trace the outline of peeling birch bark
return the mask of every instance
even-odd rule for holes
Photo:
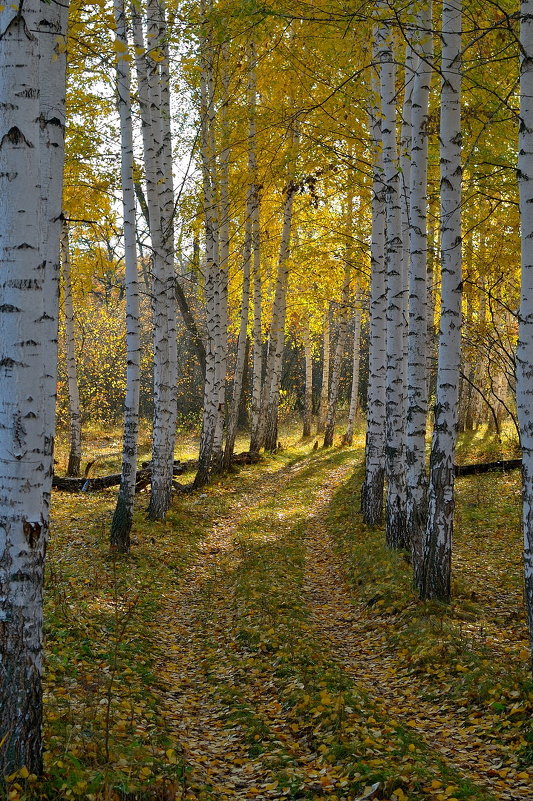
[[[127,552],[130,547],[130,534],[132,525],[136,484],[139,417],[140,373],[140,309],[136,238],[136,211],[134,177],[133,133],[130,85],[130,71],[126,19],[124,0],[114,0],[117,49],[117,96],[121,134],[121,176],[124,238],[126,301],[126,331],[127,365],[121,481],[112,523],[110,539],[111,547],[121,552]]]
[[[440,130],[441,152],[441,306],[434,431],[431,451],[428,499],[428,517],[424,540],[423,567],[419,589],[422,598],[449,602],[451,590],[451,563],[454,503],[454,459],[457,431],[458,400],[461,344],[461,309],[462,287],[461,261],[462,251],[461,220],[461,48],[462,0],[444,0],[442,12],[442,100]]]
[[[518,173],[520,196],[522,275],[519,337],[517,353],[517,407],[519,420],[522,455],[523,506],[522,517],[524,540],[524,558],[525,596],[530,640],[533,648],[533,405],[532,401],[533,395],[533,0],[520,0],[520,41],[521,45],[519,154]]]

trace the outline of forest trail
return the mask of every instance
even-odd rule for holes
[[[461,799],[519,801],[532,798],[527,774],[502,768],[501,748],[476,734],[475,721],[467,721],[460,710],[421,698],[423,690],[375,625],[379,610],[353,603],[328,527],[328,510],[333,498],[362,458],[357,451],[330,451],[304,456],[248,482],[246,494],[238,493],[204,539],[198,557],[163,598],[160,620],[162,636],[158,661],[167,729],[187,770],[177,798],[204,801],[289,798],[355,800],[374,782],[380,785],[373,798],[400,801],[408,799]]]

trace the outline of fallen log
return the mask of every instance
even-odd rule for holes
[[[455,470],[455,476],[463,476],[493,472],[505,472],[521,468],[522,464],[522,459],[514,459],[510,460],[500,460],[493,462],[465,465],[456,465]]]
[[[120,485],[121,473],[104,476],[92,478],[75,478],[54,476],[52,486],[60,491],[71,492],[93,492]],[[137,471],[136,478],[136,492],[146,488],[151,482],[151,462],[142,462],[142,469]],[[174,462],[173,476],[178,476],[197,468],[198,464],[197,460],[190,460],[183,462],[178,460]],[[261,458],[258,454],[243,452],[234,456],[232,463],[239,465],[257,463]],[[181,492],[182,486],[176,484],[174,488]]]

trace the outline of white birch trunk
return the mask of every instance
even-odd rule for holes
[[[127,32],[124,0],[114,0],[117,50],[117,95],[121,134],[121,171],[126,289],[126,327],[127,367],[122,466],[121,482],[111,528],[111,547],[121,552],[127,552],[130,547],[130,535],[133,518],[136,476],[139,416],[140,372],[139,277],[138,273],[136,239],[136,216],[132,116],[130,86],[130,71]]]
[[[324,448],[333,446],[340,380],[342,364],[348,331],[349,297],[351,270],[351,263],[348,257],[345,263],[339,326],[332,367],[330,388],[324,435]],[[348,215],[350,219],[353,211],[353,204],[348,202]]]
[[[323,358],[321,387],[316,432],[318,434],[324,433],[328,406],[330,374],[330,311],[329,304],[324,316],[323,341]]]
[[[310,438],[312,431],[313,372],[312,355],[312,347],[309,321],[307,318],[304,323],[304,350],[305,372],[304,403],[303,438]]]
[[[361,316],[361,309],[360,305],[361,301],[360,293],[356,292],[356,306],[353,319],[354,332],[353,337],[352,378],[349,410],[347,428],[343,438],[343,443],[348,446],[352,445],[357,414],[358,410],[359,394],[360,358]]]
[[[35,26],[39,43],[40,173],[41,205],[40,210],[41,242],[44,246],[43,256],[46,260],[44,325],[51,353],[58,350],[58,308],[60,261],[59,254],[59,242],[62,228],[65,117],[66,55],[66,39],[69,4],[67,0],[61,3],[41,3]],[[52,463],[55,432],[55,408],[57,385],[57,359],[50,358],[45,390],[48,400],[46,405],[50,413],[47,423],[47,444],[50,460]]]
[[[533,395],[533,0],[520,0],[520,33],[521,53],[519,155],[518,172],[520,195],[522,276],[519,338],[517,353],[517,407],[519,422],[523,464],[522,472],[523,488],[523,510],[522,514],[524,543],[525,593],[530,639],[533,648],[533,405],[532,401]]]
[[[63,220],[61,235],[61,256],[64,312],[65,318],[65,330],[66,364],[69,404],[69,454],[67,470],[67,476],[79,476],[81,464],[81,415],[77,363],[75,345],[75,326],[71,276],[71,268],[68,223]]]
[[[385,237],[386,216],[383,177],[383,157],[381,147],[381,113],[378,75],[373,71],[372,85],[375,104],[370,107],[369,118],[372,146],[373,168],[372,201],[371,284],[369,348],[369,374],[367,396],[367,425],[365,455],[365,476],[361,491],[361,511],[366,524],[372,526],[381,525],[383,516],[384,469],[385,447],[385,392],[386,370],[386,292]],[[377,64],[380,37],[376,32],[376,40],[374,44],[374,60]]]
[[[408,331],[406,445],[407,536],[412,551],[416,587],[419,582],[419,572],[422,560],[423,540],[426,520],[427,488],[425,445],[428,406],[427,353],[427,277],[428,271],[427,206],[428,136],[428,111],[433,50],[431,0],[426,0],[421,8],[417,22],[418,33],[416,43],[421,55],[416,64],[412,100],[412,128],[410,206],[409,324]]]
[[[200,51],[202,70],[200,78],[200,111],[202,176],[206,251],[204,291],[205,295],[207,337],[206,344],[206,370],[204,390],[204,404],[198,468],[193,485],[198,488],[206,484],[210,477],[218,422],[220,418],[220,395],[219,384],[220,372],[217,368],[217,342],[221,325],[219,295],[219,271],[220,267],[219,238],[220,229],[214,137],[215,111],[214,104],[214,71],[213,50],[210,32],[208,28],[202,36]],[[209,2],[202,1],[201,10],[204,18],[213,5]]]
[[[461,0],[444,0],[442,15],[442,74],[440,139],[441,143],[441,307],[434,430],[430,464],[430,479],[428,497],[428,518],[424,544],[424,561],[419,590],[422,597],[446,601],[450,600],[451,580],[451,561],[454,505],[454,457],[456,444],[461,336],[461,304],[462,288],[461,265],[461,176],[461,36],[462,14]]]
[[[279,397],[283,357],[285,341],[285,328],[289,271],[288,261],[290,256],[290,248],[294,193],[295,188],[291,181],[286,188],[286,194],[283,212],[283,221],[275,295],[273,304],[269,343],[269,349],[265,382],[265,418],[266,428],[264,438],[264,446],[267,451],[275,451],[277,447],[277,432]],[[293,143],[297,141],[297,134],[293,133]]]
[[[55,243],[48,241],[48,229],[41,228],[40,156],[39,51],[35,33],[40,4],[30,0],[16,8],[5,5],[0,13],[0,96],[3,102],[0,123],[0,365],[0,740],[0,777],[25,765],[29,771],[39,774],[42,768],[41,735],[42,703],[42,587],[48,523],[48,501],[51,483],[51,427],[54,400],[49,391],[49,379],[56,356],[46,318],[50,312],[57,321],[57,282],[54,300],[46,296],[53,284],[46,276],[47,252],[56,266],[59,260],[59,237],[53,228],[49,232]]]
[[[229,106],[230,102],[229,87],[229,43],[224,42],[221,49],[221,83],[222,91],[220,117],[221,137],[221,150],[219,162],[220,183],[219,240],[219,268],[216,277],[215,315],[219,325],[215,331],[216,373],[216,392],[218,396],[218,410],[213,449],[213,463],[220,469],[222,465],[223,436],[225,419],[228,330],[228,296],[230,236],[229,162],[231,153],[229,142]]]
[[[224,457],[224,466],[227,470],[231,465],[235,442],[241,397],[246,366],[248,321],[250,302],[250,271],[252,228],[251,217],[247,215],[245,238],[243,266],[243,283],[239,333],[237,347],[236,362],[233,383],[232,397],[227,429]]]
[[[263,358],[262,319],[262,292],[260,252],[260,203],[257,173],[257,159],[256,120],[257,99],[256,52],[255,45],[252,40],[249,45],[249,57],[248,109],[249,115],[248,153],[248,166],[250,177],[250,211],[252,226],[252,244],[253,304],[253,364],[252,389],[250,452],[257,452],[260,448],[258,436],[260,424],[262,389]]]
[[[383,176],[386,201],[386,248],[387,288],[387,316],[386,429],[385,463],[387,482],[386,540],[390,548],[402,548],[406,546],[405,513],[405,487],[403,458],[404,448],[404,345],[403,337],[404,309],[403,258],[400,180],[397,147],[397,108],[395,78],[396,74],[391,28],[385,26],[378,31],[378,54],[381,67],[381,88],[383,117],[381,128],[383,152]]]
[[[172,466],[169,455],[169,438],[174,436],[171,430],[172,417],[171,368],[169,310],[167,299],[168,281],[168,271],[164,251],[161,204],[164,199],[165,178],[161,165],[161,155],[163,151],[160,89],[157,63],[150,59],[146,52],[141,16],[134,4],[132,8],[139,106],[140,105],[147,200],[152,251],[152,280],[151,284],[154,352],[154,416],[152,442],[152,478],[149,514],[151,519],[162,519],[170,506],[172,486]],[[152,1],[150,5],[150,28],[147,41],[148,51],[158,45],[159,31],[157,9]]]

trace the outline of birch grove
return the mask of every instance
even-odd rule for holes
[[[507,714],[505,747],[516,761],[486,775],[487,788],[527,801],[529,712],[524,670],[533,642],[533,0],[513,4],[420,0],[408,4],[252,3],[107,0],[93,7],[27,0],[0,8],[0,730],[0,795],[8,801],[33,797],[171,797],[201,788],[200,773],[253,796],[264,777],[271,792],[313,793],[318,786],[305,763],[287,781],[262,763],[253,777],[241,758],[240,728],[221,744],[220,716],[204,683],[213,640],[222,678],[244,657],[243,692],[250,690],[256,652],[276,651],[260,684],[269,687],[272,667],[312,701],[314,676],[336,639],[345,643],[338,670],[384,683],[408,661],[413,685],[429,664],[423,691],[440,675],[471,715],[471,702]],[[292,731],[314,728],[326,792],[372,795],[460,794],[438,759],[418,768],[368,762],[380,781],[367,771],[335,773],[345,758],[344,712],[331,731],[319,719],[329,704],[322,686],[317,710],[295,700]],[[425,744],[443,696],[436,684],[424,700],[428,714],[412,715]],[[522,545],[517,543],[518,467],[522,469]],[[294,658],[316,638],[320,660]],[[269,641],[247,627],[269,617]],[[517,555],[524,556],[525,605],[520,594]],[[304,595],[313,631],[298,627]],[[354,602],[365,608],[366,628],[348,612]],[[454,769],[476,779],[475,766],[460,759]],[[43,621],[47,614],[48,663],[43,672]],[[482,662],[492,704],[477,679]],[[144,769],[128,761],[151,752]],[[217,773],[221,753],[233,766]],[[193,732],[202,749],[184,745]],[[43,750],[42,719],[51,738]],[[491,652],[503,659],[494,675]],[[163,733],[166,717],[180,725]],[[458,725],[457,743],[471,734]],[[149,675],[159,677],[152,697]]]

